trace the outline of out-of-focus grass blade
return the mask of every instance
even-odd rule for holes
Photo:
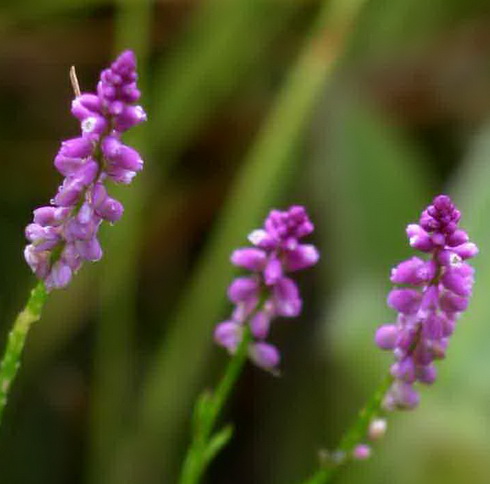
[[[171,56],[161,60],[155,70],[152,101],[152,116],[150,127],[154,144],[152,149],[160,151],[163,155],[160,161],[166,164],[175,161],[173,157],[188,141],[206,117],[244,81],[252,68],[260,63],[267,51],[267,47],[290,17],[300,9],[298,3],[289,1],[279,2],[272,0],[237,0],[233,1],[211,0],[202,3],[191,22],[188,32],[172,52]]]
[[[315,176],[318,195],[329,217],[327,225],[330,249],[338,251],[338,257],[333,257],[328,265],[329,277],[341,277],[346,280],[365,275],[387,275],[390,267],[402,255],[408,251],[405,233],[405,225],[416,218],[428,199],[429,174],[425,173],[422,154],[401,132],[391,125],[388,119],[384,119],[365,106],[353,96],[351,101],[347,101],[348,94],[338,94],[343,104],[329,103],[324,110],[328,114],[319,124],[330,128],[319,131],[319,152]]]
[[[98,7],[104,5],[110,5],[114,2],[111,0],[45,0],[41,1],[31,0],[24,0],[21,2],[10,2],[0,8],[0,13],[4,14],[4,20],[7,20],[7,25],[11,22],[21,22],[25,21],[34,22],[45,21],[51,17],[62,15],[76,11],[83,11],[89,8]]]
[[[124,460],[136,457],[143,460],[152,451],[151,446],[157,446],[160,462],[169,457],[181,422],[188,411],[211,346],[212,328],[219,318],[224,299],[225,289],[234,272],[228,260],[230,250],[246,241],[246,234],[258,224],[266,211],[284,190],[293,168],[292,160],[317,98],[330,71],[336,52],[330,52],[330,45],[324,41],[324,30],[328,16],[325,3],[306,46],[279,95],[271,114],[250,153],[244,162],[230,191],[230,195],[188,288],[173,320],[166,339],[161,347],[144,383],[140,408],[138,412],[138,429],[134,440],[123,456]],[[124,482],[124,476],[119,476],[114,482]]]
[[[388,2],[384,0],[375,0],[370,3],[363,18],[351,52],[357,60],[364,62],[368,59],[397,55],[426,48],[428,41],[449,31],[462,23],[462,19],[475,18],[479,15],[488,12],[488,3],[484,0],[471,0],[467,1],[455,0],[435,0],[428,2],[424,0],[395,0]]]
[[[429,176],[423,170],[423,157],[402,133],[359,101],[346,101],[344,94],[342,105],[325,106],[330,115],[324,125],[332,127],[328,133],[319,132],[316,174],[317,192],[329,219],[323,226],[328,229],[327,241],[330,257],[324,267],[327,272],[324,278],[337,282],[333,311],[329,311],[327,328],[333,351],[338,352],[355,376],[358,372],[359,359],[350,359],[351,354],[364,355],[371,361],[376,361],[378,352],[372,344],[375,327],[395,317],[386,310],[386,292],[389,287],[389,269],[408,252],[405,230],[407,224],[417,219],[421,210],[430,199],[428,184]],[[369,378],[365,374],[360,378],[367,386],[381,376]],[[362,371],[367,373],[370,365],[362,365]]]
[[[105,482],[106,476],[131,414],[129,410],[131,406],[135,348],[133,334],[136,318],[136,307],[138,272],[138,253],[144,228],[143,223],[144,205],[148,196],[149,175],[145,172],[129,187],[111,187],[111,195],[122,202],[125,208],[124,216],[115,230],[104,231],[102,244],[106,255],[100,266],[99,293],[100,316],[95,326],[96,336],[93,370],[93,381],[91,399],[91,448],[88,483]],[[147,92],[148,80],[148,62],[150,43],[152,0],[120,0],[116,3],[114,51],[116,57],[124,48],[133,50],[138,60],[139,88],[143,94]],[[125,137],[125,143],[138,149],[144,158],[149,151],[146,125],[137,128]],[[148,109],[145,95],[140,102]]]
[[[423,157],[404,135],[381,117],[358,102],[344,103],[337,113],[333,105],[330,118],[331,132],[321,138],[325,140],[318,157],[318,180],[323,202],[330,216],[326,225],[329,230],[327,241],[331,261],[323,267],[328,271],[326,278],[340,282],[328,318],[329,351],[337,352],[354,377],[359,374],[359,383],[368,388],[380,380],[379,365],[370,362],[380,361],[380,352],[373,345],[373,335],[376,327],[393,319],[396,315],[386,309],[386,299],[390,270],[408,251],[405,229],[407,224],[417,220],[421,211],[431,198],[428,186],[429,175],[424,172]],[[371,363],[360,365],[361,357]]]

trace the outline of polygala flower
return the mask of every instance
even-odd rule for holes
[[[24,250],[25,259],[37,277],[44,280],[47,289],[62,288],[69,284],[73,274],[79,270],[83,261],[98,261],[103,255],[97,236],[98,230],[103,220],[112,224],[121,218],[123,211],[122,204],[108,195],[106,185],[109,180],[119,184],[129,184],[138,171],[143,168],[143,162],[137,151],[121,142],[121,135],[130,128],[146,120],[146,115],[142,107],[135,104],[141,96],[136,84],[137,77],[135,55],[130,51],[125,51],[101,74],[96,93],[82,93],[73,100],[71,112],[81,123],[81,136],[63,141],[54,161],[55,168],[65,177],[50,205],[34,209],[34,221],[26,227],[26,236],[30,243]]]
[[[236,249],[231,256],[231,261],[234,265],[250,271],[250,275],[236,278],[228,288],[228,298],[236,305],[230,319],[217,325],[214,335],[216,342],[232,353],[236,351],[243,338],[245,324],[250,328],[253,340],[249,347],[249,356],[254,363],[263,368],[272,371],[278,367],[280,360],[279,349],[265,341],[269,334],[272,320],[279,316],[291,318],[300,315],[302,302],[296,283],[288,274],[310,267],[317,263],[319,256],[318,250],[312,245],[299,243],[301,239],[313,232],[314,228],[303,206],[293,206],[285,211],[272,210],[265,221],[264,228],[253,231],[248,237],[254,247]]]
[[[413,257],[401,263],[392,270],[391,281],[401,287],[393,289],[388,296],[388,304],[399,313],[395,324],[382,325],[376,332],[375,340],[380,349],[393,350],[396,362],[391,366],[391,374],[394,380],[385,397],[384,405],[387,410],[398,408],[410,409],[416,407],[419,401],[419,396],[413,385],[417,382],[430,385],[436,378],[436,369],[433,362],[445,357],[450,337],[455,329],[457,318],[467,307],[472,290],[474,269],[465,261],[479,253],[476,245],[469,241],[467,233],[457,227],[461,214],[447,195],[438,195],[422,214],[418,224],[410,224],[407,228],[407,233],[411,247],[431,256],[427,259]]]

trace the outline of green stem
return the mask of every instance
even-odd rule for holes
[[[20,366],[20,361],[30,327],[36,321],[40,319],[42,310],[47,298],[47,292],[43,282],[39,282],[32,291],[24,309],[18,315],[9,334],[6,347],[5,352],[0,365],[0,423],[6,406],[10,388]]]
[[[382,404],[383,399],[393,380],[392,376],[388,376],[381,384],[368,402],[359,413],[358,417],[343,435],[336,451],[332,454],[333,460],[327,463],[302,484],[324,484],[329,483],[341,468],[351,461],[351,454],[353,449],[359,444],[363,443],[366,437],[370,423],[373,419],[383,414]]]
[[[223,376],[213,395],[205,393],[198,399],[195,410],[196,414],[192,441],[185,459],[179,484],[194,484],[198,483],[212,457],[224,446],[231,435],[225,428],[226,435],[215,452],[209,452],[209,448],[212,443],[211,436],[217,420],[245,364],[248,354],[248,347],[251,340],[251,332],[247,327],[241,342],[236,352],[230,360]]]

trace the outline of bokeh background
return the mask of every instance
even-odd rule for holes
[[[319,448],[331,448],[385,373],[391,359],[372,345],[374,329],[394,316],[385,306],[390,267],[410,253],[403,231],[438,191],[452,194],[463,212],[462,224],[480,246],[474,297],[459,326],[435,387],[424,390],[418,411],[393,415],[386,439],[377,446],[373,459],[342,472],[338,482],[373,484],[490,483],[490,255],[490,6],[486,0],[2,0],[0,8],[0,341],[4,343],[10,325],[34,280],[22,258],[23,228],[30,221],[32,208],[49,201],[61,179],[51,164],[61,139],[76,136],[79,127],[68,111],[72,95],[67,70],[74,64],[83,90],[93,90],[99,73],[123,47],[136,50],[149,120],[126,139],[143,152],[147,167],[131,187],[111,191],[127,205],[124,217],[116,226],[103,228],[104,259],[96,265],[86,265],[69,289],[52,294],[41,322],[34,326],[0,434],[0,482],[7,484],[150,484],[175,482],[189,434],[189,416],[196,394],[215,383],[228,357],[211,340],[212,327],[230,312],[224,293],[234,271],[228,261],[230,250],[245,243],[248,232],[259,225],[270,207],[306,204],[318,228],[313,241],[322,249],[322,264],[300,277],[306,307],[301,319],[275,324],[272,340],[283,349],[283,376],[278,379],[250,366],[245,370],[223,420],[235,423],[234,439],[209,468],[208,484],[297,484],[316,468]]]

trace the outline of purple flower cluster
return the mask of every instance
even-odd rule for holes
[[[243,337],[244,327],[247,323],[254,340],[249,347],[249,355],[253,362],[262,368],[273,371],[280,363],[280,354],[276,347],[264,341],[268,337],[272,319],[278,316],[295,317],[301,313],[302,302],[297,285],[287,274],[307,268],[316,264],[319,258],[318,250],[312,245],[299,243],[299,240],[313,232],[314,228],[303,206],[293,206],[285,211],[272,210],[265,221],[264,228],[253,231],[248,238],[255,247],[237,249],[232,253],[231,261],[234,265],[251,271],[252,275],[236,278],[228,288],[228,297],[236,306],[230,319],[217,325],[214,335],[216,342],[227,349],[231,353],[235,353]]]
[[[407,229],[410,245],[417,250],[431,255],[429,260],[413,257],[401,263],[391,271],[391,281],[396,284],[411,286],[393,289],[388,296],[388,304],[399,312],[396,324],[383,325],[377,330],[375,340],[379,347],[386,350],[393,350],[396,360],[390,369],[394,380],[385,398],[384,405],[386,409],[404,408],[409,409],[418,406],[419,396],[413,385],[416,381],[426,384],[432,384],[436,377],[435,360],[444,358],[450,337],[454,331],[459,314],[466,309],[472,290],[474,269],[464,260],[474,257],[478,252],[476,245],[470,242],[466,232],[457,227],[461,215],[448,196],[439,194],[422,214],[418,224],[409,224]]]
[[[105,184],[108,179],[120,184],[129,184],[138,171],[143,168],[143,162],[137,151],[121,142],[122,133],[147,119],[142,107],[135,104],[141,96],[136,84],[137,77],[135,55],[130,51],[125,51],[101,74],[96,93],[83,93],[73,100],[71,112],[81,122],[81,136],[63,142],[54,161],[55,167],[65,178],[51,204],[34,210],[34,221],[26,227],[26,236],[30,243],[24,250],[25,259],[37,277],[44,280],[47,290],[65,287],[84,260],[97,261],[102,257],[102,251],[96,235],[103,220],[113,223],[121,218],[123,211],[122,204],[108,195]]]

